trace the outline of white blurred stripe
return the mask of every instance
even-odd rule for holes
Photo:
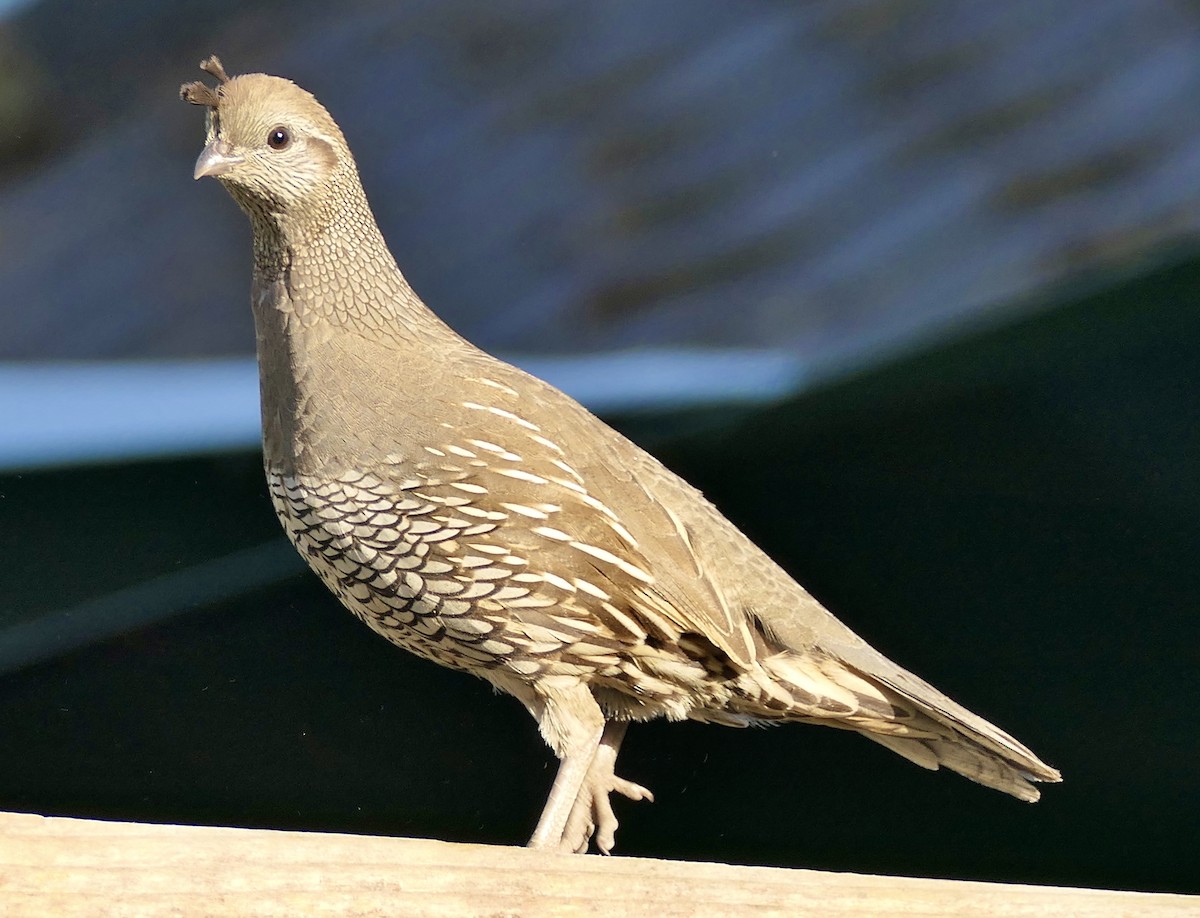
[[[0,470],[32,469],[48,466],[251,448],[259,442],[257,370],[251,358],[183,361],[0,364]],[[780,350],[644,350],[557,358],[533,357],[513,362],[564,390],[599,414],[673,410],[734,403],[756,403],[777,400],[795,392],[806,379],[805,366],[797,356]]]

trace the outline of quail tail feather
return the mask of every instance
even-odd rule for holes
[[[870,669],[860,669],[843,659],[823,659],[819,671],[842,690],[842,702],[849,694],[854,710],[831,717],[828,712],[819,718],[823,724],[854,730],[921,767],[934,771],[943,766],[973,781],[1028,802],[1038,801],[1041,792],[1030,782],[1060,782],[1060,772],[1042,762],[1031,750],[1002,730],[948,698],[936,688],[867,646],[865,651],[849,655],[870,659]],[[804,696],[812,692],[812,679],[800,677],[793,661],[808,655],[786,652],[766,662],[779,682]],[[807,721],[811,716],[802,704],[797,719]],[[811,660],[805,670],[812,672]],[[780,719],[793,719],[784,714]]]
[[[977,783],[1009,794],[1026,802],[1037,802],[1041,793],[1031,782],[1058,783],[1062,773],[1043,762],[1030,750],[1010,735],[956,703],[918,677],[891,664],[904,678],[884,682],[902,698],[913,705],[934,736],[926,738],[910,738],[884,735],[864,731],[864,735],[921,766],[934,770],[943,766]]]

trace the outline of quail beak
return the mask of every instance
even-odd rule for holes
[[[234,152],[231,146],[223,140],[215,139],[204,147],[196,162],[194,170],[194,179],[198,180],[203,177],[217,177],[228,173],[235,167],[243,162],[244,157]]]

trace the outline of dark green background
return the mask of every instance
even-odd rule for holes
[[[635,726],[622,757],[622,772],[657,793],[654,805],[619,802],[619,853],[907,874],[1200,892],[1199,627],[1200,449],[1198,263],[1185,259],[1000,329],[964,335],[937,349],[761,411],[615,419],[706,492],[839,615],[885,652],[1025,741],[1066,776],[1031,807],[949,775],[928,773],[853,735],[805,727],[741,731],[689,724]],[[325,829],[515,844],[530,832],[553,774],[552,760],[523,709],[478,681],[412,658],[370,634],[298,567],[296,575],[55,659],[0,675],[0,808],[110,818]],[[240,455],[10,476],[0,481],[3,624],[12,625],[279,536],[254,455]],[[188,596],[166,596],[163,607],[188,608]]]

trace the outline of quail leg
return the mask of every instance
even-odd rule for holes
[[[527,846],[531,848],[561,847],[559,842],[579,795],[584,793],[583,787],[589,775],[590,765],[600,738],[598,731],[595,742],[580,750],[566,755],[562,758],[548,798],[533,834]]]
[[[566,687],[549,684],[535,686],[531,692],[518,685],[508,690],[522,700],[538,722],[539,730],[561,761],[548,798],[528,846],[532,848],[561,848],[560,842],[570,815],[584,783],[605,731],[605,718],[587,687],[581,683]]]
[[[618,822],[611,807],[610,794],[615,791],[632,800],[647,800],[653,803],[653,795],[644,787],[616,776],[614,772],[616,759],[628,725],[626,721],[613,721],[606,724],[603,734],[571,809],[558,846],[560,850],[583,854],[593,838],[599,851],[608,855],[614,846]]]

